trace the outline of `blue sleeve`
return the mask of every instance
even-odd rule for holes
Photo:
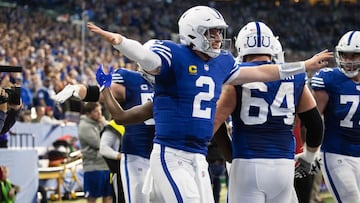
[[[115,71],[112,75],[112,82],[115,83],[119,84],[123,84],[125,83],[126,73],[127,73],[124,69],[120,68],[116,70]]]

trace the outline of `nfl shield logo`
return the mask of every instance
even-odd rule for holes
[[[204,70],[207,71],[209,71],[209,67],[208,64],[205,64],[204,66]]]

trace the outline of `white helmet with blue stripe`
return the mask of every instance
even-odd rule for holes
[[[180,39],[180,43],[190,46],[194,50],[196,50],[206,54],[213,58],[218,56],[222,49],[212,49],[211,42],[206,35],[206,32],[211,29],[219,29],[222,33],[224,35],[226,34],[226,29],[228,26],[220,12],[213,8],[205,6],[196,6],[187,10],[180,18],[178,22]],[[223,36],[222,42],[222,46],[225,46],[225,42],[231,39],[225,39],[225,36]]]
[[[254,21],[247,24],[240,30],[236,39],[235,46],[237,50],[238,54],[238,60],[243,61],[244,56],[248,55],[259,54],[264,54],[274,56],[274,42],[275,38],[271,29],[265,24],[262,22]]]
[[[280,40],[279,42],[279,37],[277,37],[279,36],[275,37],[273,49],[274,49],[274,55],[273,60],[276,62],[274,63],[280,64],[285,63],[285,60],[284,53]]]

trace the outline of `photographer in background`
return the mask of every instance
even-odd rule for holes
[[[14,125],[19,115],[21,108],[20,89],[16,87],[11,88],[7,88],[5,89],[0,87],[0,148],[7,148],[9,133],[10,128]]]

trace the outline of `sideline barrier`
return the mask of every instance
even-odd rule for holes
[[[75,160],[57,167],[39,167],[39,156],[46,152],[48,147],[52,146],[52,143],[64,135],[69,135],[74,137],[78,137],[78,127],[75,125],[55,125],[35,123],[28,123],[16,122],[10,130],[12,134],[9,137],[9,149],[1,149],[0,154],[0,165],[5,165],[9,167],[10,173],[9,179],[15,184],[20,186],[21,190],[16,199],[16,203],[33,203],[37,202],[37,192],[40,180],[47,187],[55,187],[56,191],[57,199],[61,200],[61,195],[64,191],[65,184],[69,181],[74,181],[78,186],[82,181],[82,177],[78,176],[79,169],[82,172],[82,159]]]
[[[18,135],[32,134],[34,140],[32,144],[35,147],[46,147],[51,146],[53,142],[57,140],[60,137],[67,134],[76,137],[78,136],[78,127],[75,125],[55,125],[35,123],[30,123],[16,122],[10,131]],[[19,135],[16,139],[13,138],[9,140],[15,145],[8,145],[11,147],[21,147],[20,144],[25,140],[21,140]]]
[[[33,134],[31,133],[15,133],[11,135],[10,136],[8,146],[9,148],[18,147],[22,148],[27,147],[35,148],[35,138]],[[18,143],[19,141],[19,145]]]

